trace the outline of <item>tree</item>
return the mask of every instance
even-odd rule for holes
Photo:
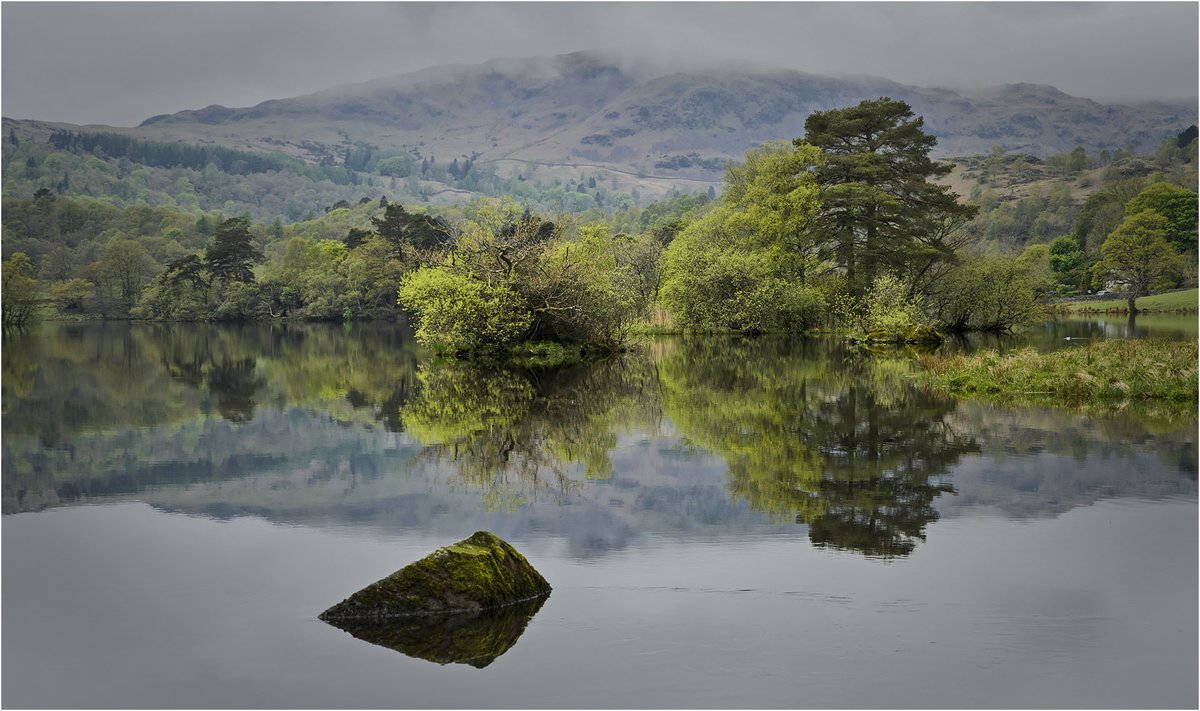
[[[399,304],[415,315],[418,325],[415,335],[420,342],[434,348],[467,353],[503,348],[515,342],[525,334],[534,318],[518,294],[503,283],[490,284],[440,267],[423,267],[405,276],[399,291]]]
[[[373,235],[370,231],[359,228],[351,227],[348,232],[344,240],[346,247],[352,250],[356,248],[372,237]]]
[[[446,248],[454,241],[451,227],[443,220],[424,214],[408,212],[400,203],[387,204],[383,216],[370,218],[377,234],[391,244],[401,262],[406,260],[406,255],[415,256]]]
[[[1084,254],[1097,255],[1101,243],[1121,222],[1124,217],[1124,205],[1142,191],[1145,182],[1137,178],[1131,178],[1109,183],[1103,188],[1088,196],[1074,217],[1072,234]]]
[[[1084,270],[1085,257],[1076,240],[1068,236],[1062,236],[1055,239],[1049,247],[1049,266],[1058,282],[1078,290]]]
[[[928,179],[947,175],[953,167],[930,160],[929,154],[937,140],[923,131],[923,118],[915,118],[908,104],[885,97],[842,109],[812,113],[805,122],[805,137],[794,141],[797,146],[807,144],[822,149],[824,160],[814,173],[821,190],[821,209],[810,229],[831,241],[831,255],[843,269],[854,293],[863,293],[881,272],[899,268],[913,271],[909,288],[918,289],[926,280],[930,269],[939,261],[953,260],[958,229],[974,216],[978,208],[958,203],[958,195]]]
[[[1185,148],[1200,135],[1200,130],[1193,124],[1176,136],[1176,145],[1180,148]]]
[[[722,204],[691,224],[672,240],[663,255],[661,299],[679,325],[691,328],[753,332],[800,329],[811,324],[824,301],[824,293],[811,282],[825,270],[820,239],[808,227],[817,210],[817,187],[811,170],[821,156],[812,146],[774,143],[748,153],[744,165],[728,167]]]
[[[1076,146],[1069,155],[1067,163],[1067,169],[1069,173],[1075,174],[1081,172],[1086,169],[1088,164],[1086,150],[1081,146]]]
[[[2,277],[0,284],[0,311],[5,325],[19,325],[29,322],[34,318],[41,296],[40,286],[33,275],[33,264],[25,252],[15,252],[4,262]]]
[[[1198,197],[1196,192],[1170,183],[1158,182],[1148,186],[1126,204],[1124,212],[1128,216],[1151,210],[1166,218],[1169,223],[1166,238],[1176,251],[1181,253],[1197,250]]]
[[[249,220],[244,217],[227,219],[218,226],[215,236],[207,251],[205,265],[214,280],[249,283],[254,282],[253,265],[263,260],[263,254],[253,245]]]
[[[132,306],[140,295],[142,289],[155,270],[157,265],[140,242],[127,239],[114,239],[105,246],[101,259],[95,266],[100,270],[115,288],[115,295],[126,309]]]
[[[1130,314],[1137,314],[1136,299],[1146,294],[1152,289],[1167,286],[1182,268],[1182,261],[1166,241],[1169,225],[1167,219],[1153,211],[1145,211],[1127,217],[1109,236],[1101,247],[1102,258],[1094,267],[1097,275],[1124,287]]]

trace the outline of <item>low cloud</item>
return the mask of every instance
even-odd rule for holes
[[[131,126],[151,115],[214,104],[241,106],[444,64],[471,64],[502,57],[533,57],[597,49],[623,58],[628,66],[664,72],[734,60],[824,74],[872,74],[911,84],[966,89],[1021,81],[1055,85],[1068,93],[1103,100],[1194,98],[1197,92],[1197,3],[565,3],[5,3],[2,8],[3,54],[2,108],[4,116]]]

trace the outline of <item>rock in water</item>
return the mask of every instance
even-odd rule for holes
[[[440,548],[429,555],[366,587],[319,615],[324,621],[351,620],[383,620],[418,615],[469,614],[506,606],[548,595],[552,589],[549,583],[509,544],[490,532],[480,531],[460,542]]]

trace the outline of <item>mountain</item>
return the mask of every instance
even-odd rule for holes
[[[672,185],[691,190],[719,181],[725,160],[740,158],[748,148],[766,141],[799,137],[808,113],[884,96],[906,100],[938,139],[936,154],[941,157],[986,153],[995,145],[1041,157],[1083,146],[1090,152],[1132,146],[1139,152],[1152,151],[1163,140],[1195,122],[1196,106],[1187,102],[1108,105],[1069,95],[1045,85],[1015,84],[968,93],[906,85],[880,78],[819,76],[798,71],[736,65],[659,74],[590,52],[550,57],[494,61],[470,66],[444,66],[242,108],[215,106],[149,118],[136,128],[87,128],[131,134],[145,139],[217,144],[234,148],[284,152],[312,162],[340,163],[355,144],[410,152],[415,158],[444,164],[469,159],[502,175],[573,178],[583,173],[635,183],[651,194]]]

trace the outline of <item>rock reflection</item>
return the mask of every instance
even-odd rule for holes
[[[326,622],[361,640],[396,651],[411,657],[422,659],[444,665],[454,663],[464,664],[479,668],[487,667],[516,644],[531,619],[541,608],[548,596],[544,596],[532,600],[471,615],[433,616],[417,616],[390,620],[385,622],[371,621],[330,620]]]

